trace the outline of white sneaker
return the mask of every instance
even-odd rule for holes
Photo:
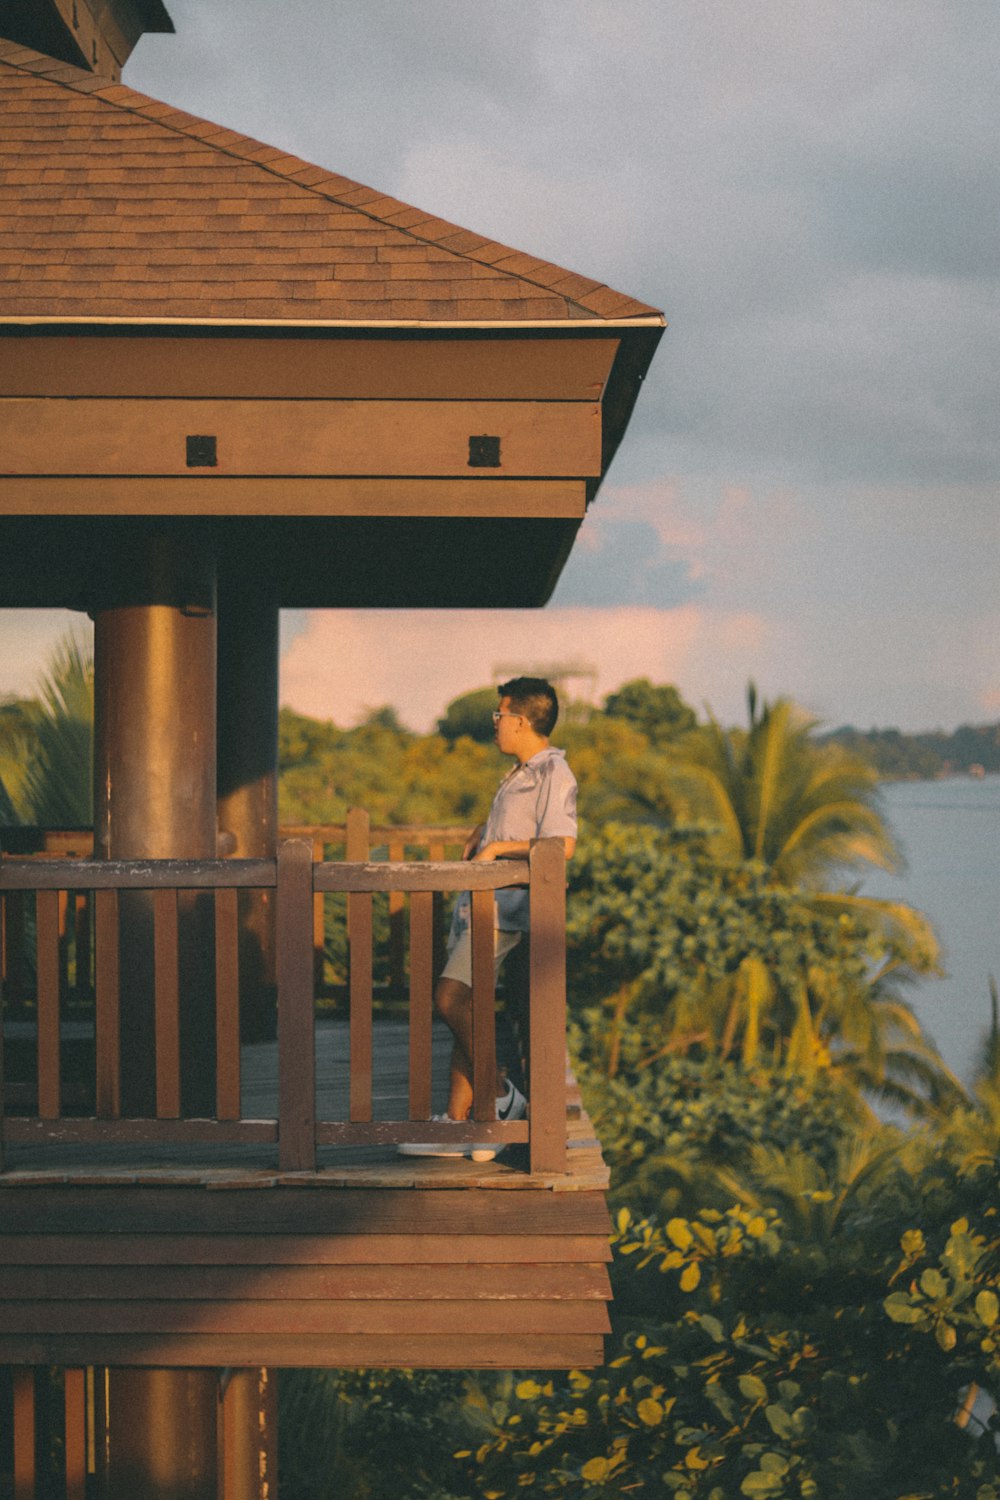
[[[525,1117],[527,1109],[527,1100],[514,1084],[509,1082],[507,1092],[496,1099],[496,1117],[498,1121],[514,1121]],[[470,1150],[471,1159],[475,1162],[491,1162],[504,1147],[501,1143],[475,1143]]]
[[[402,1142],[397,1147],[397,1153],[401,1155],[428,1157],[465,1157],[469,1151],[468,1143],[441,1141],[434,1142]],[[444,1113],[431,1116],[432,1123],[442,1123],[463,1124],[467,1122],[454,1120],[450,1115]]]

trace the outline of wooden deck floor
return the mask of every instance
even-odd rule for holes
[[[592,1128],[571,1081],[567,1122],[568,1170],[564,1176],[529,1174],[526,1148],[514,1147],[491,1163],[474,1163],[470,1159],[400,1156],[392,1146],[320,1147],[316,1173],[283,1173],[278,1171],[276,1146],[102,1146],[65,1144],[9,1145],[6,1149],[7,1170],[0,1179],[5,1186],[65,1183],[76,1185],[116,1182],[246,1188],[275,1186],[291,1182],[333,1187],[541,1189],[559,1191],[604,1191],[609,1177]],[[376,1121],[407,1118],[407,1022],[381,1018],[374,1029],[373,1113]],[[349,1047],[347,1021],[323,1018],[317,1024],[317,1102],[319,1119],[335,1120],[348,1118]],[[251,1044],[242,1047],[242,1114],[245,1119],[273,1119],[277,1116],[278,1084],[277,1042]],[[433,1058],[434,1108],[444,1109],[451,1037],[442,1023],[435,1023]]]

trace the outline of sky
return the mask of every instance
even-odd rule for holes
[[[992,0],[753,0],[354,0],[166,0],[178,34],[143,38],[125,69],[124,82],[663,308],[669,323],[624,441],[550,603],[542,612],[291,612],[283,618],[282,701],[345,726],[386,702],[413,728],[426,729],[453,696],[494,681],[494,669],[578,663],[589,669],[597,699],[635,675],[677,684],[686,700],[730,723],[743,719],[746,684],[794,698],[825,723],[921,729],[1000,719],[1000,529],[997,377],[1000,370],[1000,170],[999,9]],[[0,613],[0,693],[28,691],[69,616]]]

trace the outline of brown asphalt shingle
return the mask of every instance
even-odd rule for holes
[[[483,237],[338,175],[104,79],[0,39],[0,316],[383,321],[523,321],[649,318],[658,310],[604,285]]]

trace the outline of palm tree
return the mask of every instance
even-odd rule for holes
[[[682,739],[669,771],[680,809],[688,820],[702,818],[713,824],[712,854],[723,863],[759,862],[775,885],[798,889],[804,902],[821,916],[870,930],[874,948],[884,954],[879,968],[862,983],[848,984],[805,962],[794,995],[776,986],[763,956],[751,953],[727,983],[725,1017],[719,1036],[722,1055],[738,1054],[749,1064],[768,1048],[774,1059],[803,1074],[831,1067],[862,1097],[876,1097],[924,1114],[960,1099],[963,1091],[923,1032],[898,987],[916,975],[941,974],[939,943],[926,916],[905,904],[867,897],[854,890],[827,890],[821,884],[865,862],[889,869],[899,869],[901,858],[879,808],[877,772],[857,756],[836,745],[819,745],[813,736],[817,723],[786,698],[759,704],[754,684],[748,686],[748,728],[723,730],[714,719]]]
[[[32,716],[32,747],[24,768],[21,798],[24,820],[45,826],[66,827],[87,826],[92,820],[93,717],[93,663],[91,655],[75,636],[68,636],[56,647],[40,685],[39,701]]]
[[[963,1106],[946,1115],[944,1121],[946,1137],[958,1155],[962,1171],[995,1161],[1000,1157],[1000,1007],[996,980],[991,974],[989,981],[991,1024],[981,1042],[971,1089],[962,1102]]]
[[[811,735],[818,725],[786,697],[759,706],[753,683],[747,690],[749,728],[725,730],[713,719],[681,740],[671,767],[672,779],[689,817],[706,817],[716,824],[715,851],[720,859],[760,861],[768,866],[776,881],[786,885],[814,885],[837,867],[869,862],[888,869],[899,868],[900,858],[878,806],[877,774],[866,762],[837,745],[818,745]]]

